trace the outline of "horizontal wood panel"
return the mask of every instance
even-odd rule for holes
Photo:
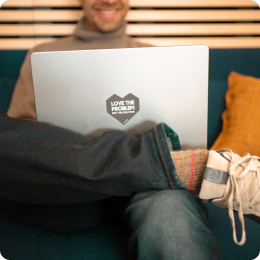
[[[30,7],[34,6],[32,4],[33,0],[9,0],[5,2],[2,5],[2,7]]]
[[[77,21],[84,15],[83,11],[79,10],[52,10],[50,11],[46,10],[42,11],[38,10],[34,10],[33,13],[34,21]]]
[[[64,6],[75,7],[79,7],[80,5],[78,0],[34,0],[34,6],[43,6],[41,7],[50,6],[60,7]]]
[[[165,22],[163,21],[172,22],[190,22],[192,21],[196,22],[201,21],[260,21],[260,9],[258,10],[185,10],[156,10],[152,11],[144,10],[133,10],[128,13],[127,20],[130,21],[160,21]]]
[[[241,37],[231,38],[230,37],[224,38],[225,37],[213,38],[208,37],[202,38],[195,38],[197,37],[187,38],[179,37],[177,38],[139,38],[134,40],[138,41],[145,42],[152,44],[156,46],[163,46],[186,45],[190,45],[205,44],[212,48],[260,48],[260,37],[250,38],[246,38]],[[0,49],[3,50],[9,50],[7,49],[13,50],[30,49],[35,46],[39,44],[48,42],[52,41],[56,41],[56,39],[0,39]]]
[[[28,21],[32,22],[33,20],[33,11],[29,10],[0,10],[0,21],[3,22],[23,22]]]
[[[26,49],[24,50],[31,49],[35,44],[34,39],[0,39],[0,50],[21,50]]]
[[[135,7],[193,7],[258,7],[257,3],[251,0],[216,0],[214,1],[206,0],[152,0],[130,0],[130,6]],[[9,0],[3,4],[3,7],[26,6],[39,6],[44,7],[48,6],[59,7],[78,7],[80,3],[76,0]]]
[[[254,2],[250,0],[214,0],[216,1],[210,0],[130,0],[131,6],[140,7],[258,7],[257,3]]]
[[[35,25],[21,25],[23,24],[8,25],[2,24],[4,25],[0,25],[0,35],[3,36],[32,36],[34,35],[33,26]]]
[[[26,38],[22,38],[18,39],[0,39],[0,50],[9,50],[7,49],[14,50],[28,50],[36,46],[37,45],[49,42],[57,41],[58,39],[45,38],[34,39],[36,38],[32,38],[24,39]]]
[[[74,21],[78,21],[83,15],[83,11],[79,10],[0,10],[0,21],[3,22],[35,22],[39,21],[48,22],[54,22],[63,21],[61,22],[68,21],[66,22]]]
[[[260,24],[251,24],[246,24],[129,24],[127,27],[127,34],[130,35],[142,36],[143,35],[159,35],[169,36],[180,35],[260,35]],[[57,36],[68,35],[72,34],[75,28],[76,24],[7,24],[0,24],[0,35],[7,36],[31,36],[52,35]]]
[[[130,10],[125,20],[132,22],[142,21],[153,22],[165,22],[163,21],[172,22],[188,22],[192,21],[196,22],[201,21],[260,21],[260,9],[258,10],[189,10],[185,11],[181,10]],[[83,11],[79,10],[0,10],[0,21],[4,22],[8,22],[43,21],[56,21],[54,22],[63,21],[76,21],[80,19],[83,15]]]
[[[136,24],[132,24],[127,26],[127,33],[130,35],[172,35],[238,35],[236,34],[245,35],[260,35],[260,24],[153,24],[155,25],[148,24],[144,24],[140,25]]]
[[[137,40],[141,42],[147,42],[153,45],[158,46],[164,46],[185,45],[197,45],[204,44],[209,46],[209,48],[260,48],[260,37],[249,37],[251,38],[245,37],[204,37],[200,38],[192,37],[193,38],[185,37],[177,37],[175,38],[138,38]]]

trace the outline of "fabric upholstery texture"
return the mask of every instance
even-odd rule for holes
[[[250,76],[246,76],[232,71],[228,77],[228,91],[226,95],[226,109],[222,115],[223,123],[222,131],[211,148],[213,150],[217,150],[223,148],[230,148],[234,152],[242,156],[247,152],[253,155],[260,156],[260,125],[259,121],[260,115],[260,79]]]
[[[6,112],[9,106],[9,105],[14,87],[18,77],[20,68],[25,56],[27,52],[27,50],[0,50],[0,110],[4,112]]]
[[[9,105],[11,98],[13,90],[16,80],[16,78],[10,77],[8,77],[0,76],[0,110],[6,112],[9,106]]]
[[[125,227],[121,224],[101,225],[97,227],[73,232],[55,232],[42,229],[31,225],[19,220],[0,214],[0,252],[5,259],[14,260],[97,260],[123,260],[127,259],[127,247],[128,233]]]

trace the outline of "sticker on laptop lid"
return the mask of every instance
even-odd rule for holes
[[[139,111],[139,98],[130,93],[123,98],[122,98],[117,95],[113,95],[108,99],[106,100],[107,108],[107,113],[114,117],[116,119],[124,125]]]

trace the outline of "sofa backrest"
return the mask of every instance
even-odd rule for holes
[[[3,51],[0,51],[0,110],[4,112],[6,112],[9,106],[10,101],[11,97],[16,81],[18,77],[20,68],[25,56],[27,52],[27,50],[15,50],[9,51],[5,50],[5,51],[1,50]]]

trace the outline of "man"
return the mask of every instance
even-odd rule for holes
[[[132,39],[125,34],[126,26],[125,17],[129,8],[128,0],[80,0],[84,11],[85,16],[78,23],[73,35],[51,43],[44,44],[37,46],[28,52],[21,68],[20,75],[14,90],[10,106],[7,114],[12,117],[16,118],[25,119],[36,120],[35,106],[34,99],[32,77],[30,59],[31,52],[59,51],[72,50],[103,49],[120,48],[130,48],[150,46],[149,44],[144,44],[133,41]]]
[[[139,259],[220,259],[221,253],[219,243],[214,235],[207,227],[207,213],[205,207],[192,193],[198,196],[201,185],[203,172],[208,158],[208,151],[198,151],[176,152],[181,149],[178,137],[168,126],[161,124],[139,136],[134,136],[128,133],[120,132],[107,132],[97,140],[93,140],[81,135],[75,134],[63,129],[44,124],[10,118],[0,113],[0,148],[1,182],[0,196],[1,200],[36,205],[59,205],[92,201],[104,199],[113,196],[130,196],[136,193],[125,210],[125,217],[132,234],[129,240],[128,250]],[[105,48],[140,47],[144,45],[132,41],[125,34],[125,26],[124,19],[128,9],[128,0],[82,0],[83,9],[86,16],[79,23],[73,36],[51,43],[38,46],[29,52],[21,69],[20,76],[16,85],[8,115],[12,117],[35,120],[35,109],[29,56],[34,51],[48,51]],[[205,192],[208,188],[213,189],[218,189],[218,185],[211,182],[204,181],[203,199],[215,198],[214,194]],[[225,169],[214,166],[215,171],[229,172],[227,168],[232,160],[228,157],[223,159],[213,154],[213,161],[219,161],[224,160]],[[220,189],[225,193],[226,184]],[[167,138],[172,146],[168,146]]]

